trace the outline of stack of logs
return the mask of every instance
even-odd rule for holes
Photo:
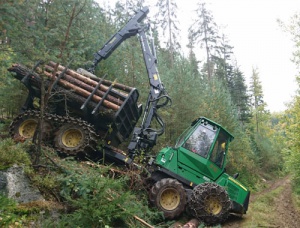
[[[38,67],[33,71],[19,64],[15,64],[7,70],[16,73],[15,77],[20,80],[22,80],[27,87],[40,89],[41,83],[41,76],[44,75],[51,80],[45,80],[45,85],[46,89],[53,84],[58,85],[59,91],[68,95],[68,99],[78,104],[82,105],[86,103],[87,106],[95,110],[98,104],[101,103],[101,109],[117,112],[130,92],[135,89],[125,85],[100,78],[82,69],[80,73],[67,68],[54,62],[50,61],[44,68],[44,70]],[[85,102],[88,98],[89,102]]]

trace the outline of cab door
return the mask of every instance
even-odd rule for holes
[[[189,171],[192,175],[192,173],[197,176],[201,179],[205,179],[209,181],[208,179],[215,181],[224,171],[224,167],[226,154],[229,138],[225,132],[221,129],[209,124],[200,124],[186,140],[181,146],[178,151],[178,165],[184,172]]]

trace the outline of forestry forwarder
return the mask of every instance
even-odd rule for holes
[[[52,62],[47,65],[43,74],[53,79],[53,74],[56,74],[54,84],[55,93],[61,100],[55,100],[54,110],[45,113],[43,117],[44,122],[43,133],[43,138],[53,140],[54,147],[59,151],[69,155],[77,155],[82,152],[87,153],[91,147],[94,153],[103,154],[103,150],[98,152],[95,148],[96,141],[100,139],[106,142],[104,149],[105,159],[109,158],[117,163],[129,164],[133,162],[134,156],[150,150],[156,143],[157,136],[164,132],[164,122],[157,113],[158,109],[168,104],[171,100],[167,94],[161,81],[156,67],[157,63],[153,41],[150,49],[145,31],[150,27],[141,24],[149,11],[147,7],[137,12],[122,29],[117,32],[95,55],[93,66],[87,71],[81,69],[78,73]],[[182,133],[174,147],[163,148],[155,157],[150,157],[146,166],[153,184],[149,193],[150,202],[163,212],[166,218],[172,219],[182,214],[186,210],[194,216],[207,224],[216,224],[224,222],[230,213],[242,215],[246,213],[249,201],[250,191],[237,180],[237,175],[232,177],[225,173],[225,166],[229,143],[233,140],[233,136],[220,125],[204,117],[194,120],[188,129]],[[150,90],[143,116],[141,127],[135,127],[138,119],[142,115],[141,107],[137,105],[138,91],[133,88],[96,77],[92,74],[96,66],[102,59],[106,59],[124,40],[135,35],[139,36],[150,85]],[[41,73],[36,66],[30,71],[18,64],[14,64],[9,70],[16,73],[15,77],[23,82],[30,91],[22,113],[13,121],[10,127],[10,134],[16,139],[32,138],[37,126],[37,119],[41,117],[39,111],[33,109],[33,100],[41,96],[41,86],[40,77],[35,71]],[[128,148],[128,154],[117,148],[120,142],[129,137],[132,132],[132,138]],[[153,117],[162,128],[157,130],[151,128]],[[46,88],[51,87],[46,80]],[[159,103],[162,98],[163,102]]]

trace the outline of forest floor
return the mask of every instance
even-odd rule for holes
[[[250,198],[249,210],[246,215],[241,218],[233,217],[235,216],[230,217],[226,223],[222,225],[222,228],[259,227],[276,227],[293,228],[300,227],[300,212],[296,210],[294,202],[292,195],[291,182],[289,178],[290,177],[286,177],[272,182],[266,182],[266,187],[263,191],[253,194]]]

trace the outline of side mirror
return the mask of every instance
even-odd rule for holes
[[[239,175],[239,173],[235,173],[233,176],[234,179],[237,179]]]

